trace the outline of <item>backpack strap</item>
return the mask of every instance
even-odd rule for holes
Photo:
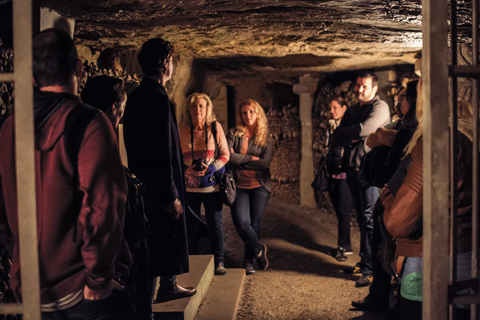
[[[80,192],[80,187],[78,167],[78,155],[83,141],[86,129],[91,121],[101,112],[99,110],[81,102],[71,110],[67,117],[64,130],[64,140],[65,148],[73,167],[73,182],[76,189],[76,193],[74,199],[74,209],[77,213],[77,219],[80,212],[84,195]],[[73,237],[73,241],[76,242],[77,238],[77,229],[75,225]]]

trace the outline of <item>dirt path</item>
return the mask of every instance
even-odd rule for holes
[[[346,275],[342,271],[345,266],[355,264],[359,259],[358,255],[349,256],[347,261],[339,262],[328,254],[328,250],[336,247],[337,220],[335,215],[331,212],[286,204],[279,199],[270,198],[262,224],[262,239],[268,246],[269,268],[247,277],[243,298],[236,319],[258,320],[263,319],[289,320],[310,319],[373,319],[377,320],[388,319],[386,312],[366,313],[352,309],[350,301],[362,299],[368,292],[368,288],[355,288],[355,282],[359,275]],[[234,228],[228,208],[224,211],[226,236],[226,267],[242,267],[243,244]],[[355,224],[352,228],[352,237],[353,251],[359,253],[359,235],[358,228]]]

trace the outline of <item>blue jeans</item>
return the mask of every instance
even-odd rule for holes
[[[361,234],[360,245],[360,254],[361,260],[359,265],[361,268],[363,274],[369,275],[373,275],[371,254],[372,252],[373,218],[372,220],[372,215],[375,204],[379,197],[378,187],[365,187],[361,185],[356,173],[352,174],[348,173],[347,176],[347,183],[351,191],[352,196],[357,215],[357,220]]]
[[[42,320],[63,320],[67,319],[72,320],[129,320],[134,319],[132,304],[125,290],[121,291],[113,290],[112,294],[107,298],[99,300],[83,300],[75,306],[65,310],[52,312],[42,312]]]
[[[471,268],[472,252],[466,252],[457,255],[457,281],[461,281],[467,279],[471,277]]]
[[[237,193],[235,202],[231,208],[232,218],[236,229],[239,235],[245,244],[245,262],[252,263],[255,258],[261,251],[262,247],[259,241],[261,233],[261,222],[266,204],[268,200],[270,193],[264,186],[252,189],[247,189],[237,188]]]
[[[205,213],[209,236],[212,248],[212,252],[214,256],[215,264],[222,263],[224,262],[224,244],[223,211],[223,203],[221,200],[219,192],[203,193],[187,192],[187,202],[192,210],[199,215],[202,203],[203,203],[205,209]]]

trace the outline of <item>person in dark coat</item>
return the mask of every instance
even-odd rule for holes
[[[182,155],[179,139],[174,104],[170,101],[165,88],[165,83],[172,77],[174,46],[160,38],[153,38],[144,43],[138,57],[144,76],[139,86],[130,93],[124,116],[124,135],[129,167],[145,185],[145,209],[149,224],[149,233],[148,238],[150,257],[150,273],[153,284],[156,277],[160,276],[160,287],[155,300],[159,302],[190,296],[196,293],[196,288],[184,288],[177,284],[176,279],[177,275],[189,272],[188,249],[185,214],[185,188]]]

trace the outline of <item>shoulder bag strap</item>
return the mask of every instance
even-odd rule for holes
[[[190,126],[191,132],[191,149],[192,163],[195,158],[194,157],[193,144],[194,140],[193,135],[193,125]],[[205,123],[205,145],[206,155],[208,152],[208,129],[206,121]],[[213,132],[213,128],[212,126],[212,130]]]

